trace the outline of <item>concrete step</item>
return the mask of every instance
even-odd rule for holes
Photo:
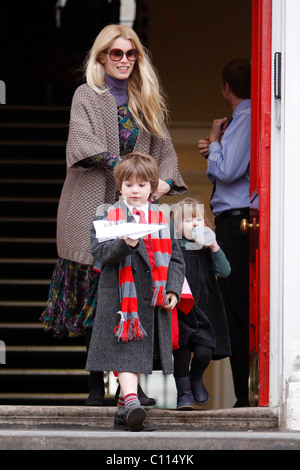
[[[166,463],[170,464],[181,463],[189,457],[191,464],[200,463],[203,455],[197,452],[201,450],[300,450],[300,432],[278,429],[278,410],[266,408],[247,408],[220,410],[181,411],[161,409],[147,409],[147,421],[156,425],[158,429],[151,432],[132,433],[113,429],[112,423],[116,407],[104,407],[98,408],[69,406],[65,407],[21,406],[1,406],[0,411],[0,450],[102,450],[98,457],[107,464],[134,463],[130,461],[115,460],[130,456],[139,458],[143,466]]]
[[[207,410],[179,411],[172,409],[147,408],[147,421],[152,423],[162,430],[236,430],[273,430],[278,428],[278,415],[276,409],[264,408],[251,408],[236,408],[217,410]],[[0,406],[0,427],[4,425],[33,427],[40,426],[80,426],[106,430],[111,430],[116,409],[114,406],[95,407],[67,406]]]
[[[65,152],[66,146],[65,142],[59,141],[53,141],[49,140],[45,141],[40,141],[30,140],[18,141],[0,140],[0,152],[1,158],[23,159],[24,158],[37,159],[40,161],[52,159],[60,160],[65,159]]]
[[[23,238],[32,238],[33,234],[37,237],[56,238],[56,217],[0,217],[1,231],[2,238],[13,237],[17,236]]]
[[[57,261],[57,252],[55,257],[51,258],[49,257],[45,258],[45,251],[44,253],[44,257],[38,258],[33,254],[29,257],[24,256],[11,258],[4,257],[0,257],[0,262],[2,269],[5,274],[6,278],[14,279],[21,271],[23,280],[24,278],[31,279],[33,271],[36,277],[43,279],[50,279],[52,275],[54,267]],[[34,243],[32,237],[31,239],[27,239],[30,246]],[[10,255],[7,251],[4,255]],[[0,248],[1,246],[1,240],[0,242]]]
[[[43,197],[43,196],[51,198],[58,198],[60,195],[64,180],[65,179],[49,178],[51,179],[17,178],[0,178],[0,195],[4,197],[13,197],[36,198],[40,196]],[[1,144],[0,146],[0,154],[1,152]]]
[[[0,197],[0,213],[4,216],[8,216],[12,217],[17,216],[21,214],[25,214],[29,217],[36,217],[46,213],[48,217],[56,217],[59,199],[58,197],[51,198],[45,197],[41,197],[37,194],[32,197]]]
[[[70,116],[70,107],[63,107],[53,106],[49,107],[45,106],[18,106],[2,105],[0,108],[0,115],[2,123],[6,122],[10,122],[24,124],[22,123],[46,122],[50,124],[68,123]]]
[[[300,450],[300,433],[280,431],[273,432],[215,431],[171,431],[167,432],[161,431],[130,433],[131,432],[66,429],[48,429],[40,430],[10,429],[0,429],[0,450],[92,450],[97,451],[97,464],[129,464],[133,467],[148,468],[148,466],[165,464],[174,465],[183,463],[197,465],[203,464],[203,451],[246,450],[250,451],[273,450]],[[228,457],[228,464],[232,464],[232,458],[241,456],[229,454],[220,456],[222,459]]]
[[[22,158],[23,159],[10,158],[8,159],[0,158],[0,162],[1,178],[20,178],[27,179],[25,178],[46,179],[52,178],[55,179],[64,179],[66,172],[66,164],[65,160],[43,160],[42,162],[36,159],[34,160]]]
[[[51,140],[51,139],[64,142],[67,140],[68,134],[68,123],[59,123],[37,122],[30,122],[32,123],[24,122],[19,123],[13,122],[2,122],[0,125],[0,139],[5,140],[11,140],[15,141],[20,140]]]

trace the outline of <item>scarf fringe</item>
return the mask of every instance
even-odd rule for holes
[[[114,328],[114,332],[119,341],[127,342],[130,341],[137,341],[144,338],[147,334],[141,324],[137,315],[136,315],[131,318],[127,318],[124,312],[119,311],[120,315],[121,315],[121,319],[118,325]]]
[[[166,296],[166,292],[163,286],[159,286],[161,287],[154,287],[153,289],[152,306],[162,306],[166,304],[167,297]]]

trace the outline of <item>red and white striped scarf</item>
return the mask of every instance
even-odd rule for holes
[[[121,310],[118,312],[121,316],[120,323],[115,327],[114,331],[119,341],[128,341],[141,339],[147,334],[140,322],[138,314],[138,303],[137,294],[131,267],[131,254],[121,261],[119,265],[119,277],[120,299]],[[172,249],[169,227],[166,217],[159,209],[157,205],[149,203],[148,222],[161,225],[165,224],[167,226],[150,236],[155,260],[155,267],[152,268],[153,286],[152,306],[163,306],[166,301],[166,287],[168,270]],[[107,216],[108,220],[117,223],[125,221],[125,214],[118,200],[108,211]]]

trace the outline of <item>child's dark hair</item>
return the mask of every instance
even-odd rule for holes
[[[145,154],[134,152],[124,156],[120,162],[115,166],[114,171],[114,177],[117,190],[120,191],[123,182],[134,178],[140,181],[145,181],[150,182],[151,186],[151,193],[155,192],[158,186],[159,182],[159,171],[158,167],[157,162],[154,157]]]

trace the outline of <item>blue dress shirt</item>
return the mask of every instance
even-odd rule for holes
[[[217,215],[226,210],[250,207],[250,151],[251,129],[251,99],[245,99],[236,107],[233,113],[231,122],[225,131],[221,142],[212,142],[209,147],[209,155],[207,161],[207,175],[215,184],[215,191],[211,200],[212,212]]]

